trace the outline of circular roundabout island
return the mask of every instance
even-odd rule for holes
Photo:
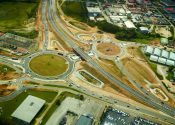
[[[120,51],[120,46],[116,45],[118,44],[112,43],[99,43],[99,45],[98,43],[96,47],[97,51],[98,51],[103,54],[106,55],[110,56],[114,56],[119,54],[121,50]]]
[[[42,76],[58,76],[62,74],[67,71],[68,67],[68,63],[69,64],[67,60],[63,57],[59,55],[51,54],[41,54],[43,55],[39,55],[35,57],[30,60],[29,65],[30,69],[35,73]]]

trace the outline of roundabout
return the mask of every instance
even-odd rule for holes
[[[31,60],[29,64],[29,66],[33,72],[42,76],[57,76],[64,73],[68,68],[68,64],[67,60],[63,57],[58,55],[50,54],[45,54],[37,56],[32,59]]]
[[[72,71],[74,67],[74,62],[73,62],[68,58],[65,56],[62,55],[64,54],[57,53],[54,51],[47,51],[43,52],[38,52],[34,54],[31,55],[25,59],[24,68],[25,66],[25,72],[29,75],[33,77],[38,79],[51,80],[63,79],[69,75]]]
[[[120,50],[121,52],[120,47],[121,46],[116,45],[118,44],[112,43],[99,43],[99,45],[98,43],[96,47],[97,51],[98,51],[103,54],[106,55],[110,56],[114,56],[120,54]]]

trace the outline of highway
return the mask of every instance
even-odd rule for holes
[[[55,0],[50,0],[49,3],[48,8],[48,17],[49,21],[54,28],[57,33],[58,37],[59,36],[69,45],[85,60],[92,66],[97,70],[100,72],[113,83],[118,86],[129,92],[131,95],[151,106],[169,115],[174,117],[175,115],[175,109],[173,108],[168,108],[158,102],[154,101],[131,88],[117,79],[112,75],[106,71],[93,60],[92,60],[90,56],[83,51],[70,37],[67,32],[65,27],[63,27],[64,25],[61,20],[57,14],[57,12]],[[59,25],[59,26],[57,25],[58,23]]]

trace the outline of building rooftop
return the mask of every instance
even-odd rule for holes
[[[88,12],[91,13],[101,13],[101,11],[99,7],[87,7]]]
[[[151,54],[153,53],[154,48],[150,46],[146,46],[145,48],[145,52]]]
[[[81,115],[76,124],[77,125],[92,125],[93,121],[93,119],[92,119],[87,116]]]
[[[159,57],[158,62],[162,64],[166,64],[166,59],[161,57]]]
[[[151,61],[157,62],[158,60],[158,56],[151,55],[150,58]]]
[[[165,50],[162,50],[161,57],[168,58],[169,56],[169,52]]]
[[[140,30],[143,30],[146,31],[144,30],[148,31],[150,30],[146,27],[140,27]]]
[[[171,60],[167,60],[166,65],[173,66],[175,66],[175,62]]]
[[[45,103],[45,100],[41,99],[40,98],[29,95],[20,105],[12,114],[11,116],[15,118],[19,119],[27,123],[30,123],[42,107]]]
[[[136,28],[134,24],[132,23],[134,22],[132,22],[128,20],[129,21],[126,21],[124,22],[127,28]]]
[[[170,52],[169,57],[169,59],[174,60],[175,60],[175,53],[174,52]]]
[[[153,54],[159,56],[160,56],[161,52],[162,51],[158,48],[156,48],[155,47],[154,52]]]

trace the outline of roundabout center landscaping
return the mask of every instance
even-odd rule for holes
[[[29,65],[32,71],[42,76],[57,76],[62,74],[67,71],[68,67],[68,61],[63,57],[58,55],[50,54],[42,54],[44,55],[40,55],[35,57],[30,61]]]

